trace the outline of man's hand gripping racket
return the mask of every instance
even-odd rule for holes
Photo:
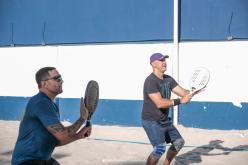
[[[91,122],[90,121],[92,116],[96,110],[99,98],[99,86],[97,82],[93,80],[89,81],[86,88],[85,93],[84,99],[85,107],[88,109],[89,113],[86,124],[86,126],[90,126],[91,124]]]
[[[208,83],[210,78],[210,74],[209,70],[203,67],[198,67],[194,69],[191,75],[189,84],[190,88],[190,92],[192,96],[200,92],[206,87]]]

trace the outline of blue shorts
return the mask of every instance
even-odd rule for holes
[[[178,139],[183,139],[179,132],[178,131],[175,127],[172,122],[169,121],[164,123],[160,123],[156,121],[154,121],[142,120],[142,124],[145,131],[150,141],[153,146],[153,147],[166,142],[167,143],[171,143]]]

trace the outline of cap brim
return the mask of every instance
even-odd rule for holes
[[[160,60],[165,59],[170,57],[167,55],[165,55],[158,60]]]

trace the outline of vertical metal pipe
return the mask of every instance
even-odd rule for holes
[[[173,64],[172,72],[173,76],[178,83],[179,81],[179,47],[178,36],[179,38],[178,31],[178,16],[179,0],[174,0],[174,9],[173,20],[174,25],[173,29],[173,53],[172,60]],[[175,106],[173,109],[173,123],[176,125],[178,125],[178,106]]]

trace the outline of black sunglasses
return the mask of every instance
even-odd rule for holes
[[[57,75],[51,78],[45,79],[44,81],[50,80],[54,80],[58,82],[61,82],[62,80],[62,78],[60,74],[58,75]]]

